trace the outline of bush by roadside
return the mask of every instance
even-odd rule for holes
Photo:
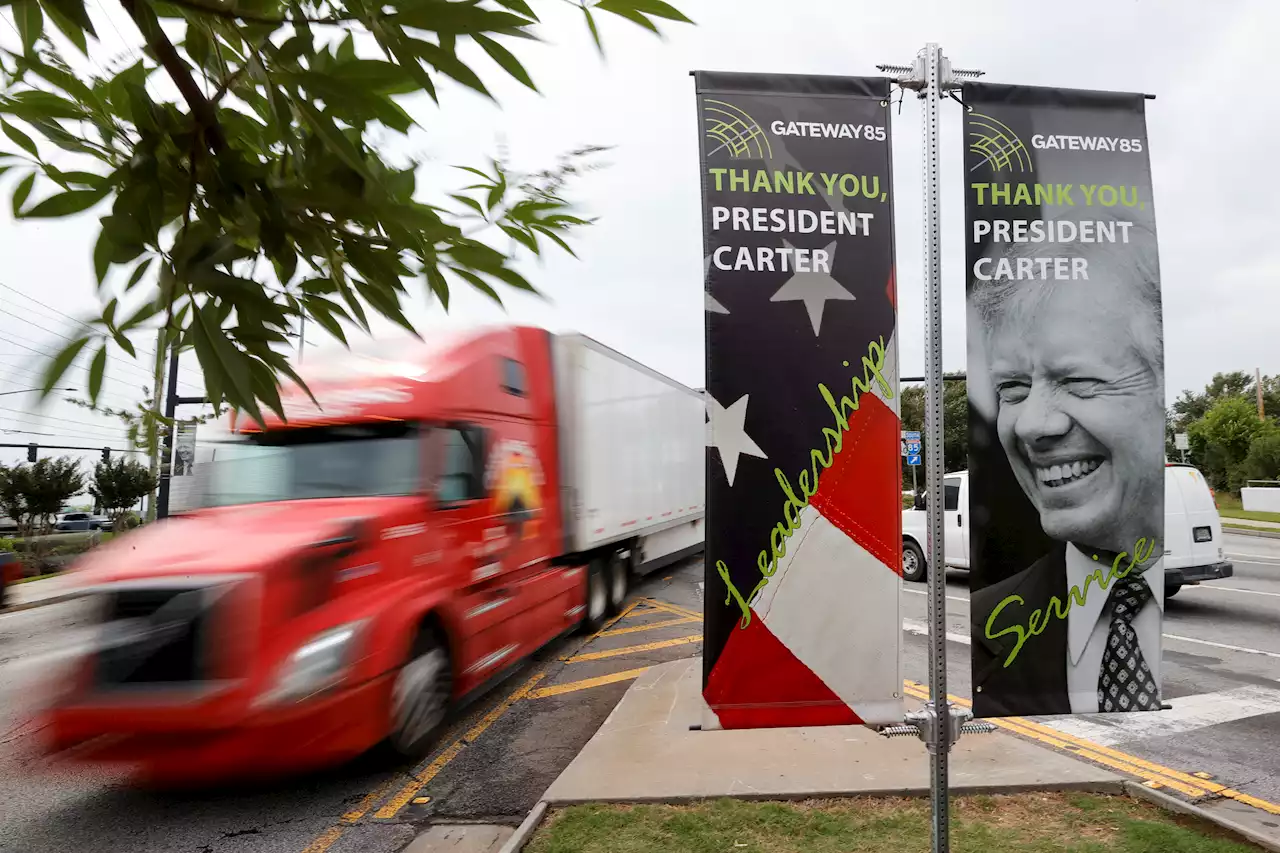
[[[115,533],[92,531],[55,534],[23,538],[0,538],[0,552],[10,552],[18,554],[23,565],[23,575],[29,578],[63,571],[80,556],[93,548],[110,540]]]
[[[721,800],[687,806],[574,806],[552,813],[525,849],[531,853],[700,853],[704,851],[740,851],[752,853],[914,853],[930,849],[930,809],[926,799],[861,798],[786,803]],[[1005,796],[954,797],[952,816],[952,849],[959,853],[1048,853],[1253,853],[1260,848],[1234,840],[1217,827],[1128,798],[1081,794],[1037,793]]]

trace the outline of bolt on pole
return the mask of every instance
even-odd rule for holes
[[[929,680],[930,702],[920,711],[907,714],[904,726],[885,731],[891,736],[915,733],[926,743],[931,759],[932,849],[935,853],[949,853],[949,751],[962,732],[989,732],[993,727],[984,723],[970,723],[970,711],[952,706],[947,697],[945,547],[943,421],[942,313],[941,267],[939,103],[946,91],[957,87],[957,78],[978,76],[981,72],[954,71],[936,43],[929,43],[917,56],[912,66],[878,66],[882,71],[896,75],[899,86],[916,91],[924,106],[922,118],[924,230],[925,344],[926,354],[925,447],[928,547],[928,618],[930,627]]]

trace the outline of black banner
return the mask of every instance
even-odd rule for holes
[[[967,83],[962,93],[965,105],[969,429],[967,549],[971,567],[974,710],[978,716],[1032,715],[1159,710],[1160,704],[1161,627],[1164,593],[1164,371],[1160,279],[1143,95]]]
[[[707,331],[708,443],[704,695],[725,728],[900,721],[899,592],[901,513],[888,81],[881,79],[698,73]]]

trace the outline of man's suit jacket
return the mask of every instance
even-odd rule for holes
[[[1068,648],[1068,621],[1051,615],[1042,633],[1031,637],[1028,625],[1035,610],[1047,611],[1050,599],[1056,596],[1066,609],[1067,599],[1065,545],[1058,545],[1052,551],[1018,574],[971,594],[972,674],[974,688],[974,714],[979,717],[1071,714],[1067,672]],[[1004,661],[1016,646],[1018,638],[1014,631],[992,640],[986,637],[986,622],[999,603],[1011,595],[1020,595],[1024,603],[1013,602],[1003,608],[992,627],[993,635],[1012,625],[1021,625],[1028,636],[1013,662],[1006,667]]]

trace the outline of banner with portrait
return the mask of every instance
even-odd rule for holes
[[[901,481],[888,80],[696,72],[703,210],[708,415],[704,697],[722,728],[900,722],[902,683],[900,661]]]
[[[1160,710],[1161,627],[1164,602],[1164,369],[1160,279],[1143,95],[982,84],[964,85],[969,425],[969,539],[974,707],[977,716],[1069,714]]]

